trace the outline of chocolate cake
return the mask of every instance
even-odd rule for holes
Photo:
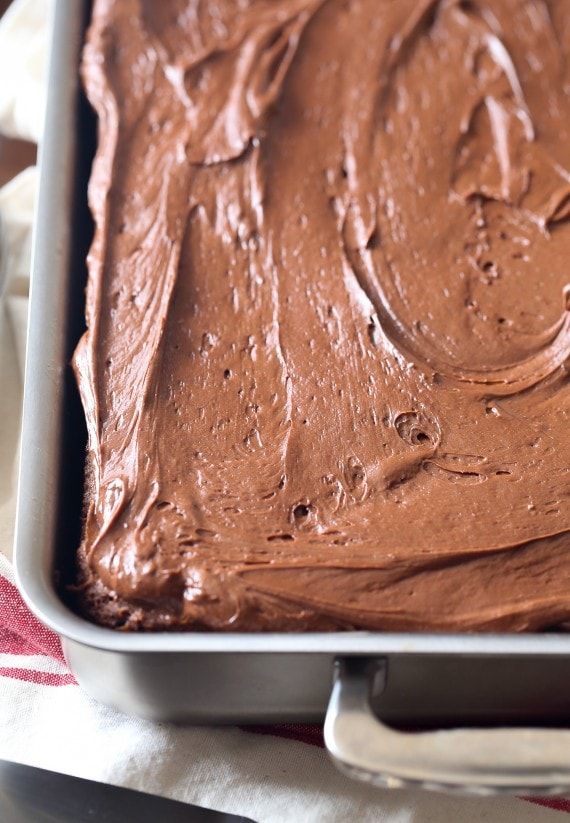
[[[99,140],[88,196],[97,228],[88,262],[87,329],[74,360],[88,427],[85,526],[77,570],[82,610],[97,623],[129,630],[540,630],[570,621],[569,411],[570,407],[570,16],[562,0],[95,0],[81,74],[99,120]]]

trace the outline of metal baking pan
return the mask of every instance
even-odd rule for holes
[[[570,732],[533,726],[563,724],[570,716],[570,634],[471,635],[349,632],[314,634],[128,633],[97,627],[74,613],[62,596],[80,537],[86,432],[69,360],[82,330],[86,253],[93,230],[86,202],[86,188],[95,140],[95,120],[81,93],[78,78],[79,55],[90,10],[87,0],[58,0],[56,5],[45,138],[41,151],[41,178],[33,266],[15,562],[18,583],[25,600],[39,618],[60,635],[68,664],[82,687],[95,698],[118,709],[158,720],[218,723],[318,721],[325,717],[325,743],[340,766],[356,776],[385,785],[418,785],[478,791],[545,792],[570,788]],[[424,724],[441,729],[410,734],[396,731],[384,723]],[[445,730],[468,722],[476,728]],[[527,730],[511,728],[514,723],[528,726]]]

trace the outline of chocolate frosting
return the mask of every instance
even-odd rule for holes
[[[99,144],[88,195],[97,228],[88,263],[87,330],[74,359],[89,431],[86,524],[80,555],[83,606],[94,620],[127,629],[306,630],[348,629],[535,630],[570,621],[569,386],[570,325],[570,17],[564,0],[140,0],[96,0],[82,65],[86,89],[99,117]]]

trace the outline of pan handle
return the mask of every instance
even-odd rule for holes
[[[487,794],[500,792],[546,794],[569,791],[570,783],[570,730],[509,728],[443,730],[423,732],[401,732],[384,725],[373,712],[370,701],[384,690],[387,676],[387,663],[386,659],[344,658],[336,662],[335,680],[326,716],[324,731],[326,747],[338,767],[351,776],[384,787],[421,787],[427,789]]]

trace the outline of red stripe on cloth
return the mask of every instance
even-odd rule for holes
[[[0,627],[0,653],[16,655],[33,655],[38,654],[38,650],[22,637],[1,626]]]
[[[300,742],[319,747],[324,748],[323,727],[317,724],[282,724],[273,726],[253,725],[239,727],[244,731],[265,735],[271,735],[294,740]]]
[[[37,685],[54,686],[76,685],[76,681],[72,674],[59,674],[19,668],[4,667],[0,667],[0,676],[32,683]]]
[[[558,798],[550,797],[527,797],[522,799],[535,804],[563,812],[570,813],[570,798],[556,797]]]
[[[5,578],[0,575],[0,627],[6,632],[19,636],[28,647],[33,647],[33,651],[21,652],[17,653],[41,653],[65,663],[58,636],[41,624],[29,610],[20,595],[16,587]],[[0,651],[5,651],[1,646]]]

